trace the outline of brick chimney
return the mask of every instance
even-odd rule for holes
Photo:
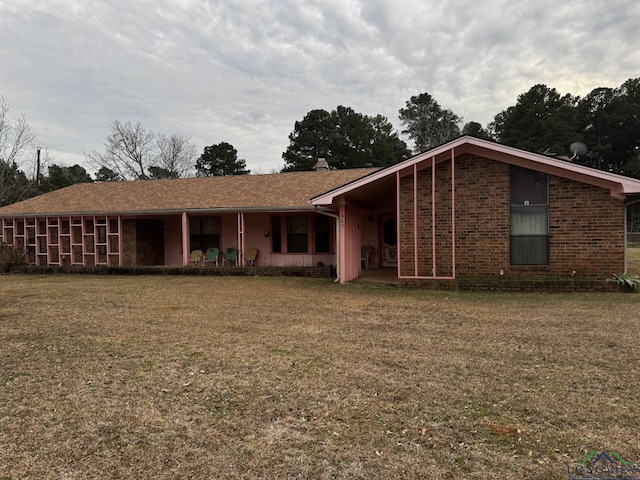
[[[328,163],[325,158],[318,158],[314,168],[315,171],[320,171],[329,170],[329,166]]]

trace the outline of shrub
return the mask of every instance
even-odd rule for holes
[[[621,274],[614,274],[612,278],[606,280],[613,282],[623,287],[636,291],[640,288],[640,277],[637,275],[631,275],[627,273],[629,272],[625,272]]]
[[[11,266],[18,265],[25,265],[25,254],[24,249],[11,245],[0,243],[0,273],[5,273],[9,272]]]

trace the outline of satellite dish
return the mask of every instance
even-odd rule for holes
[[[575,142],[570,145],[569,149],[573,155],[570,160],[571,161],[572,161],[576,158],[583,155],[587,152],[587,148],[585,144],[581,142]]]

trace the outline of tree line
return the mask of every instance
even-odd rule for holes
[[[465,122],[462,116],[442,106],[427,92],[412,96],[399,111],[400,131],[396,130],[388,119],[381,115],[369,116],[340,105],[333,110],[313,109],[294,125],[283,159],[282,171],[310,170],[319,157],[326,158],[330,167],[336,169],[391,165],[447,142],[463,134],[467,134],[538,153],[554,156],[569,156],[568,146],[577,140],[587,144],[588,152],[575,159],[576,163],[640,179],[640,78],[626,80],[620,87],[598,87],[582,98],[569,94],[562,95],[554,88],[539,84],[518,96],[515,104],[498,113],[486,127],[475,121]],[[36,138],[23,115],[11,121],[12,107],[6,98],[0,96],[0,206],[80,182],[140,180],[202,176],[250,174],[245,160],[238,157],[238,151],[231,143],[223,142],[205,147],[200,156],[189,136],[157,134],[137,123],[114,121],[105,139],[103,151],[85,152],[86,164],[96,170],[95,179],[80,165],[62,166],[50,162],[45,150],[46,173],[25,173],[26,158],[36,145]]]

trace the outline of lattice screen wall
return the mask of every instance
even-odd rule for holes
[[[63,217],[31,217],[7,219],[0,219],[0,241],[24,249],[26,262],[38,266],[54,265],[65,266],[79,265],[86,266],[102,265],[117,266],[122,264],[122,257],[121,218],[117,216],[101,216]]]

